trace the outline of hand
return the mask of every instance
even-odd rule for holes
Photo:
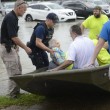
[[[49,52],[49,53],[53,55],[54,53],[54,52],[51,48]]]
[[[88,65],[91,66],[92,65],[93,67],[94,65],[96,63],[92,62]]]
[[[89,63],[91,64],[87,64],[82,67],[84,68],[95,67],[94,64],[95,63]]]
[[[19,46],[16,46],[16,52],[19,52]]]
[[[31,54],[32,52],[32,51],[28,46],[25,50],[27,54]]]
[[[95,67],[95,65],[94,64],[90,64],[86,67]]]
[[[52,69],[46,71],[50,72],[53,71],[58,71],[58,69],[56,68]]]
[[[99,39],[99,35],[96,35],[96,38]]]

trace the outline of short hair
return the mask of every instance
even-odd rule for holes
[[[52,48],[56,46],[56,39],[51,39],[49,42],[49,48]]]
[[[59,20],[57,15],[54,13],[49,13],[46,17],[46,19],[50,19],[51,20],[55,23],[58,23]]]
[[[93,10],[97,10],[101,11],[103,9],[99,6],[95,6]]]
[[[26,4],[28,4],[23,0],[16,0],[14,7],[15,8],[16,8],[21,5]]]
[[[72,26],[71,27],[71,31],[76,33],[78,35],[82,35],[82,33],[81,29],[79,25],[74,25]]]

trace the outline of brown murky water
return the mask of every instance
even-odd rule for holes
[[[8,107],[6,110],[42,110],[110,110],[110,94],[102,93],[82,93],[80,90],[80,93],[73,93],[73,96],[71,97],[66,97],[48,98],[42,103],[38,105],[34,105],[30,107],[26,108],[28,107]],[[70,22],[60,23],[55,26],[55,32],[54,37],[58,39],[60,41],[62,50],[67,51],[68,48],[70,43],[72,42],[72,40],[69,34],[69,29],[71,25],[82,22],[82,20],[77,20],[74,22]],[[29,41],[31,34],[33,30],[33,28],[36,24],[38,22],[26,22],[22,19],[21,18],[19,24],[20,26],[19,35],[23,42],[25,43],[28,41]],[[6,72],[4,65],[1,59],[0,60],[0,95],[6,95],[7,93],[8,78]],[[20,49],[19,55],[20,55],[22,65],[23,69],[23,74],[30,72],[34,70],[35,70],[35,68],[32,64],[26,53],[25,53],[23,49]],[[2,18],[0,18],[0,23],[1,25]],[[87,37],[87,32],[85,34]]]

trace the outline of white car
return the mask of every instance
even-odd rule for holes
[[[14,9],[14,2],[8,2],[10,3],[7,2],[3,4],[3,15],[6,15],[7,14]]]
[[[3,15],[4,15],[4,8],[2,3],[0,3],[0,14]]]
[[[24,13],[24,17],[26,21],[41,20],[45,20],[47,15],[52,12],[53,13],[54,13],[58,16],[59,20],[60,21],[75,20],[77,17],[75,11],[74,11],[70,9],[66,9],[63,7],[57,4],[49,2],[42,2],[38,3],[30,4],[25,14]]]

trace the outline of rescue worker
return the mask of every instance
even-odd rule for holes
[[[18,75],[22,74],[22,71],[20,61],[18,54],[18,46],[19,46],[25,50],[27,54],[30,54],[32,52],[30,48],[28,47],[19,39],[18,34],[19,27],[18,26],[18,17],[24,16],[23,15],[25,12],[27,8],[27,5],[25,1],[21,0],[17,0],[15,3],[14,8],[14,10],[13,10],[8,14],[4,17],[1,27],[1,52],[2,50],[1,55],[1,57],[6,67],[7,72],[9,77],[12,76]],[[8,93],[9,97],[13,98],[17,98],[17,96],[18,96],[20,92],[20,88],[18,86],[13,80],[9,79],[9,91]]]
[[[46,52],[50,52],[48,53],[52,54],[54,53],[53,50],[48,47],[49,45],[48,43],[49,41],[52,37],[54,32],[54,28],[53,28],[56,23],[58,22],[58,18],[56,14],[52,13],[49,13],[46,18],[46,21],[44,22],[38,23],[34,28],[34,30],[30,40],[30,43],[28,45],[32,50],[32,54],[30,56],[31,59],[34,66],[35,64],[36,68],[37,69],[44,68],[44,67],[48,68],[49,64],[48,56]]]

